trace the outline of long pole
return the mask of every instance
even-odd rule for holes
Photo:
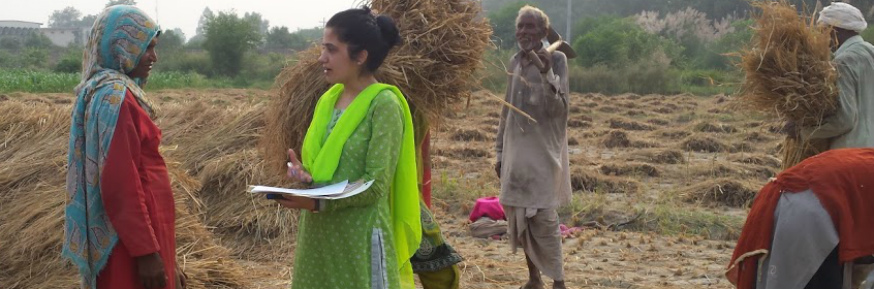
[[[571,32],[572,18],[571,20],[572,14],[572,0],[567,0],[567,10],[566,29],[566,33],[564,39],[567,39],[567,41],[573,41],[572,34],[571,36]]]

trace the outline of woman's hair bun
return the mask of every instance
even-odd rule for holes
[[[376,21],[381,33],[383,39],[389,47],[393,47],[400,42],[400,36],[399,31],[392,18],[384,15],[380,15],[376,17]]]

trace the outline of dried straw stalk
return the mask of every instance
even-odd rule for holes
[[[812,16],[798,14],[797,10],[785,1],[772,2],[763,1],[752,4],[761,10],[761,14],[756,18],[755,34],[751,47],[742,53],[741,67],[746,73],[739,100],[741,105],[749,109],[775,115],[782,121],[793,121],[797,128],[820,125],[824,118],[835,113],[837,106],[838,90],[836,86],[837,73],[831,61],[832,54],[830,44],[832,40],[830,30],[815,24]],[[828,142],[817,141],[813,142],[787,138],[783,148],[783,167],[787,168],[828,148]]]

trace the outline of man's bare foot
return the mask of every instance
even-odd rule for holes
[[[554,281],[553,285],[553,289],[567,289],[567,288],[564,281]]]
[[[521,289],[545,289],[544,286],[544,285],[541,281],[529,280],[525,285],[520,288]]]

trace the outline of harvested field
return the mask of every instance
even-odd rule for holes
[[[582,226],[584,230],[564,239],[566,272],[571,288],[732,288],[722,276],[750,200],[768,177],[779,171],[780,163],[775,150],[782,138],[763,127],[771,120],[749,115],[711,115],[705,111],[726,105],[710,97],[635,95],[616,96],[635,100],[636,109],[648,112],[660,107],[671,110],[656,117],[629,118],[627,108],[614,106],[613,96],[571,94],[572,119],[589,124],[568,129],[574,199],[560,210],[560,220],[569,226]],[[283,184],[263,160],[257,146],[265,124],[261,117],[273,92],[256,90],[171,90],[150,93],[163,111],[158,122],[164,134],[163,152],[172,165],[179,220],[179,252],[195,288],[288,288],[292,269],[296,215],[270,202],[244,193],[249,184]],[[11,94],[0,102],[4,115],[0,120],[0,210],[0,253],[0,283],[6,288],[74,288],[76,279],[71,267],[58,256],[63,222],[63,176],[70,105],[65,94]],[[449,242],[466,258],[461,265],[463,288],[516,289],[525,282],[525,262],[522,254],[510,254],[506,240],[476,239],[469,235],[466,220],[475,198],[500,194],[493,167],[497,114],[502,108],[483,92],[475,92],[468,107],[455,111],[433,130],[434,210]],[[702,123],[719,124],[735,128],[718,132],[703,132],[696,128]],[[611,127],[611,120],[650,126],[652,131],[622,126]],[[612,113],[596,109],[613,106]]]

